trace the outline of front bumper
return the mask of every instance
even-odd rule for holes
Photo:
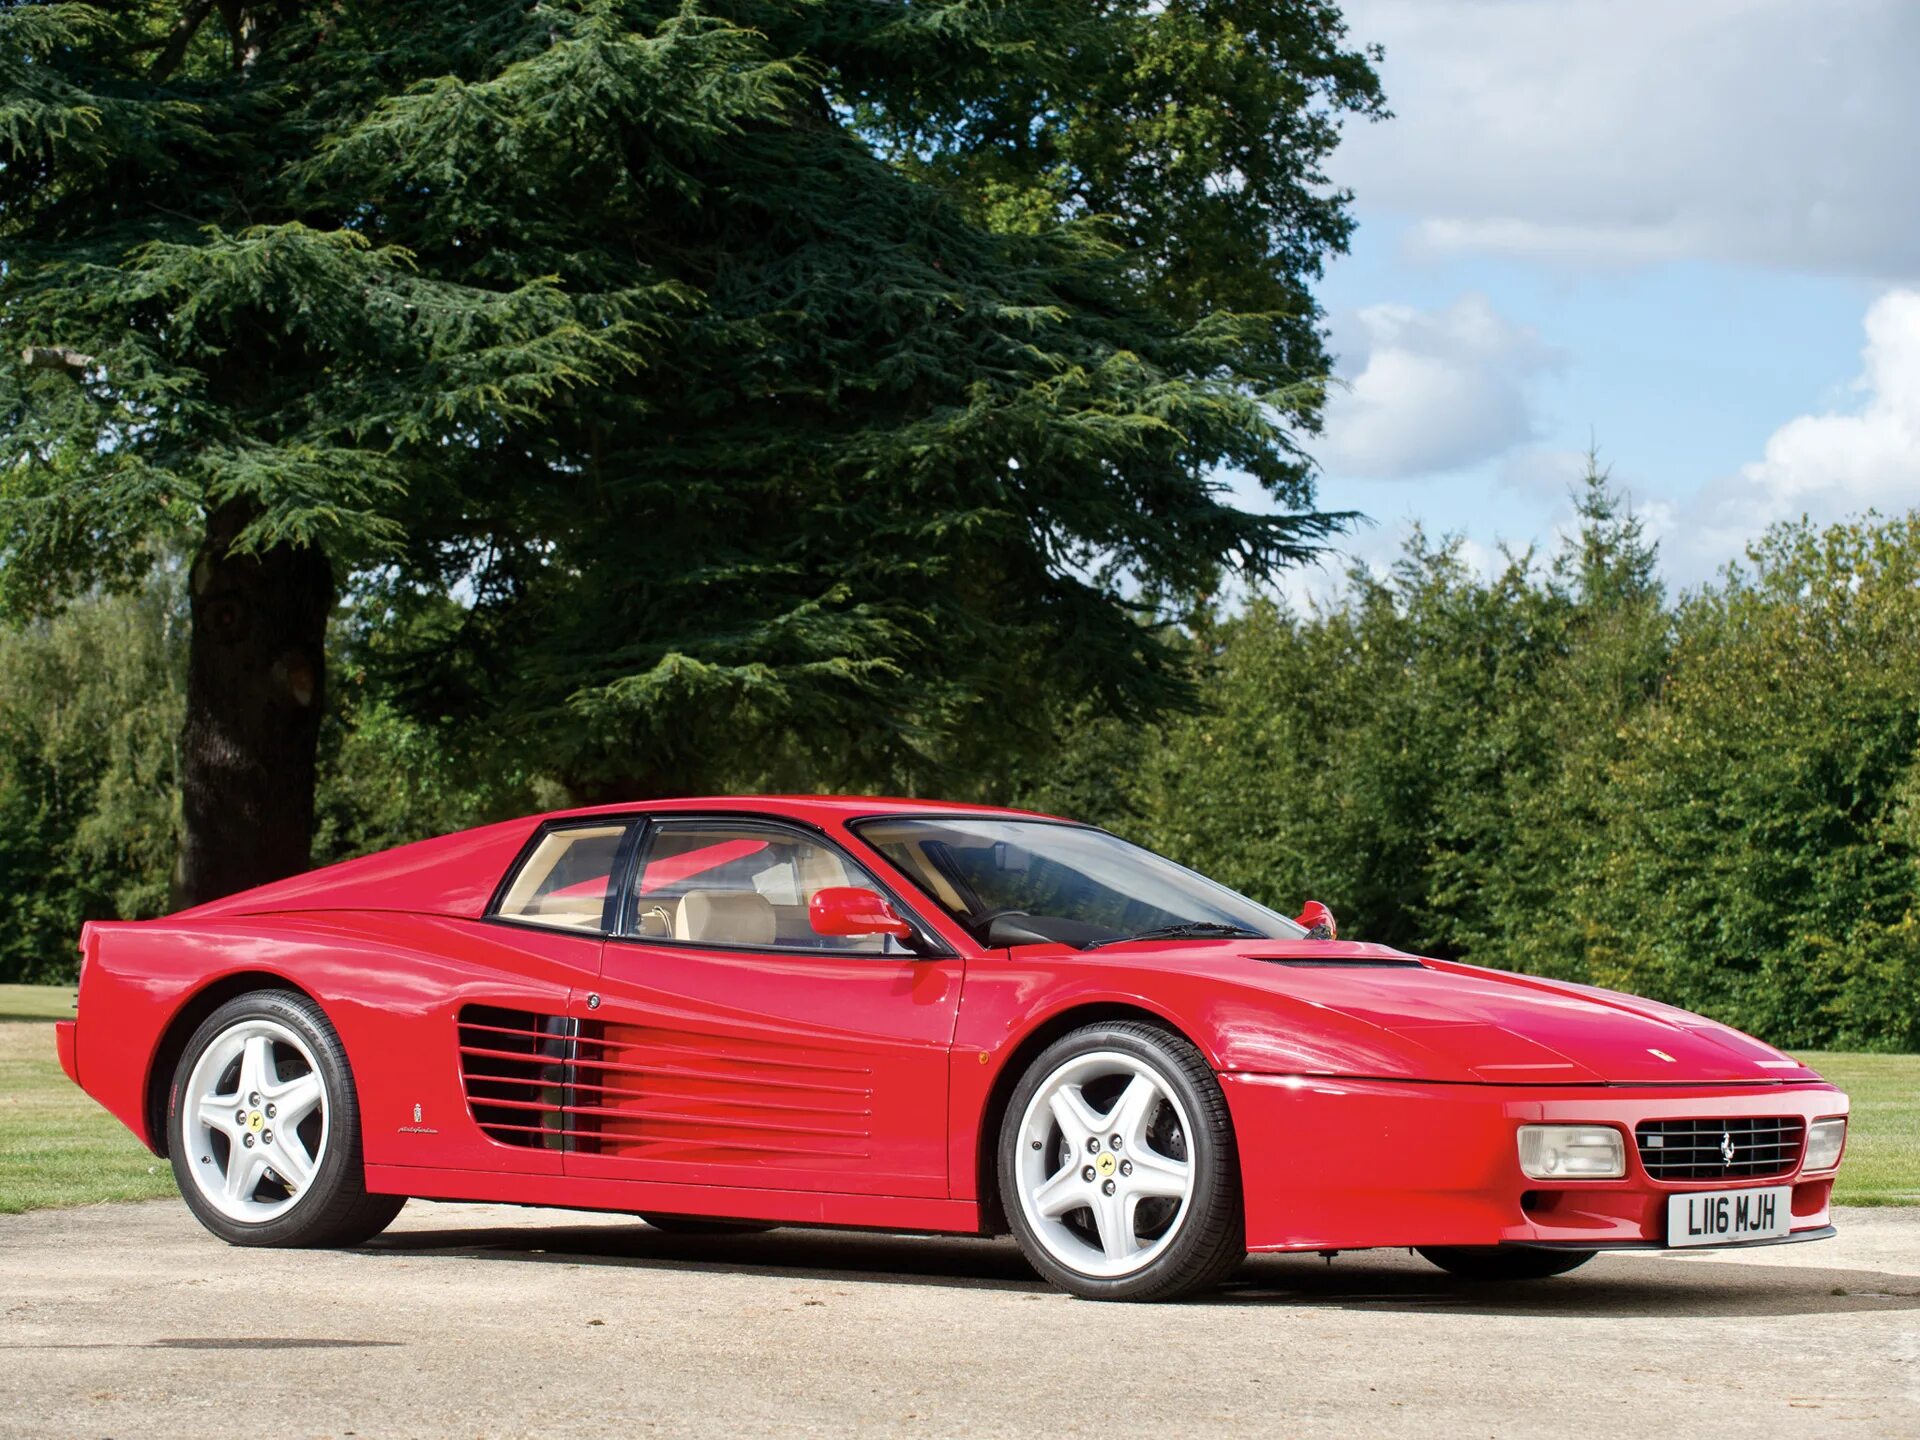
[[[1584,1249],[1664,1247],[1667,1198],[1676,1193],[1791,1185],[1791,1240],[1831,1233],[1829,1207],[1834,1171],[1808,1177],[1799,1171],[1748,1180],[1668,1182],[1651,1178],[1641,1166],[1633,1140],[1634,1126],[1647,1119],[1798,1116],[1805,1122],[1848,1114],[1847,1096],[1828,1084],[1674,1086],[1514,1087],[1230,1073],[1220,1075],[1241,1152],[1248,1248],[1255,1251],[1320,1250],[1394,1246],[1525,1244]],[[1625,1131],[1628,1174],[1621,1180],[1531,1180],[1520,1170],[1515,1132],[1522,1123],[1610,1124]]]

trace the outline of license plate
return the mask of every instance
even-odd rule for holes
[[[1787,1236],[1791,1223],[1791,1186],[1756,1189],[1675,1194],[1668,1199],[1668,1247],[1679,1247],[1732,1244]]]

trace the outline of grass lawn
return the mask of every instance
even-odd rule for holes
[[[35,1208],[146,1198],[174,1193],[171,1169],[146,1151],[118,1122],[72,1085],[58,1067],[50,1021],[74,1014],[71,987],[0,985],[0,1214]],[[1853,1106],[1848,1149],[1834,1197],[1838,1204],[1920,1205],[1920,1055],[1821,1053],[1802,1057],[1850,1094]]]
[[[1920,1055],[1829,1052],[1796,1055],[1850,1095],[1852,1109],[1847,1146],[1835,1191],[1835,1203],[1866,1205],[1920,1205]]]
[[[152,1155],[115,1119],[72,1084],[58,1066],[51,1020],[73,1016],[73,987],[0,985],[0,1214],[37,1208],[147,1198],[175,1193],[170,1166]]]

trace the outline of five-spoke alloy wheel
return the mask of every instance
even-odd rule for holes
[[[366,1193],[357,1104],[343,1047],[321,1009],[305,996],[283,991],[259,991],[228,1001],[207,1018],[189,1040],[176,1071],[169,1114],[169,1153],[184,1199],[208,1230],[236,1244],[314,1246],[358,1243],[383,1229],[405,1202],[400,1198]]]
[[[287,1213],[312,1182],[327,1149],[328,1119],[325,1091],[312,1052],[302,1039],[285,1025],[262,1017],[240,1020],[219,1033],[201,1053],[185,1085],[183,1138],[199,1153],[190,1172],[201,1197],[226,1217],[242,1223],[262,1223]]]
[[[1033,1062],[1011,1097],[1002,1129],[999,1157],[1002,1198],[1010,1226],[1030,1261],[1049,1279],[1090,1299],[1171,1299],[1214,1284],[1245,1258],[1237,1156],[1223,1096],[1203,1057],[1185,1039],[1146,1024],[1122,1022],[1084,1027],[1058,1040]]]

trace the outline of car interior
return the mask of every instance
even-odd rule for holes
[[[692,944],[884,954],[912,953],[898,941],[885,936],[822,936],[813,930],[808,907],[812,895],[821,888],[844,886],[876,888],[873,878],[831,846],[776,827],[702,821],[667,821],[654,826],[644,842],[628,930],[639,938]],[[496,912],[502,917],[561,928],[598,932],[624,824],[556,829],[545,836],[515,876]]]

